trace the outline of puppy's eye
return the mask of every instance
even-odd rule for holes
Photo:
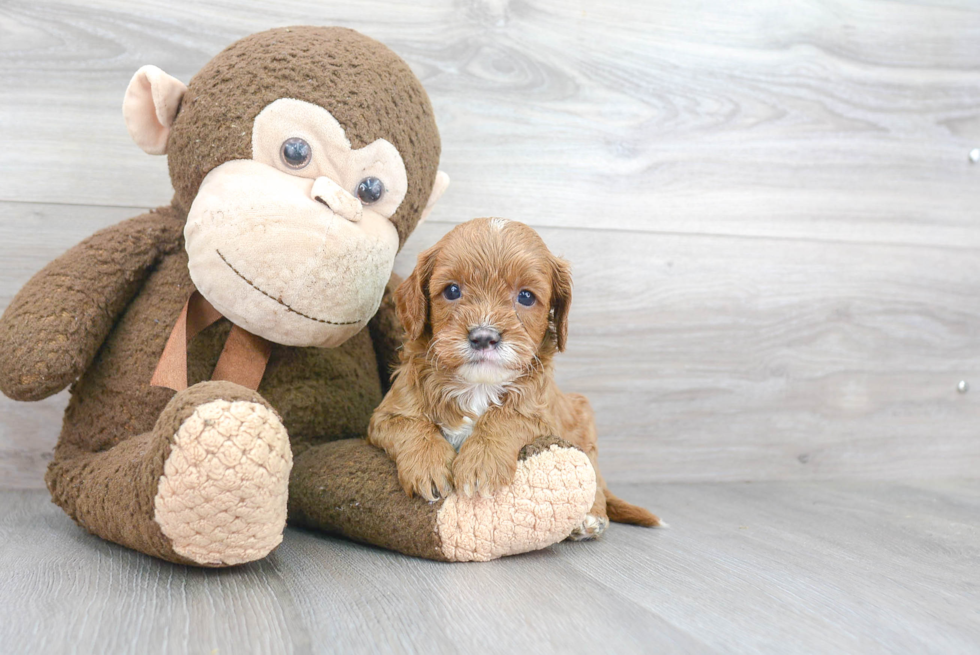
[[[536,298],[532,292],[528,290],[521,290],[517,297],[518,302],[522,305],[528,307],[532,306],[536,302]]]
[[[379,179],[375,177],[367,177],[360,182],[357,187],[356,194],[363,204],[371,204],[380,200],[383,195],[385,190],[383,182]]]
[[[301,169],[308,165],[312,158],[312,150],[310,145],[304,139],[296,137],[288,139],[282,143],[280,153],[282,162],[288,167],[294,169]]]
[[[459,299],[461,295],[461,290],[457,284],[450,284],[445,288],[443,292],[443,296],[446,300],[453,301]]]

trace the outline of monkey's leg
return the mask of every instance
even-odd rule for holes
[[[469,498],[456,495],[431,503],[419,497],[409,498],[399,484],[396,467],[384,452],[359,439],[348,439],[316,445],[297,455],[290,481],[289,516],[291,524],[323,530],[414,556],[443,561],[484,561],[543,548],[566,538],[583,520],[593,503],[596,491],[596,476],[586,454],[557,438],[541,438],[521,451],[514,482],[493,496]]]
[[[172,562],[204,566],[228,566],[263,558],[281,542],[286,515],[286,496],[292,459],[287,433],[275,413],[258,394],[229,382],[204,382],[178,393],[166,406],[151,432],[121,442],[108,450],[57,456],[45,476],[54,501],[84,528],[105,539]]]

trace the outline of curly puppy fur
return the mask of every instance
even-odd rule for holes
[[[596,536],[609,520],[648,526],[660,526],[659,518],[612,495],[599,474],[594,414],[585,396],[561,393],[553,378],[553,356],[565,347],[572,281],[568,264],[551,253],[535,231],[523,223],[497,218],[481,218],[461,224],[419,257],[415,271],[396,289],[396,313],[408,333],[391,389],[372,417],[368,441],[386,451],[396,464],[400,481],[406,492],[434,500],[452,493],[489,495],[512,482],[520,450],[540,436],[557,436],[585,451],[595,468],[598,485],[590,526],[581,536]]]

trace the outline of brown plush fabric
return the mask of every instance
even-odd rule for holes
[[[36,401],[56,393],[72,382],[90,365],[98,349],[113,327],[116,318],[140,289],[151,267],[158,258],[179,248],[184,219],[168,206],[103,230],[77,245],[36,274],[15,297],[0,320],[0,391],[12,399]]]
[[[569,448],[578,449],[577,447],[567,442],[556,436],[539,437],[533,442],[523,447],[519,454],[518,461],[522,461],[547,450],[555,444],[561,448]]]
[[[368,325],[374,346],[378,365],[378,370],[384,393],[390,388],[392,375],[399,362],[399,356],[398,352],[401,347],[403,329],[397,317],[395,301],[395,291],[402,281],[398,275],[392,274],[387,286],[378,311]]]
[[[364,543],[378,544],[409,555],[446,561],[436,529],[436,517],[443,501],[429,503],[418,497],[410,498],[400,486],[394,464],[383,451],[375,448],[362,439],[349,439],[315,446],[295,458],[290,482],[289,513],[290,524],[341,534]]]
[[[331,112],[344,129],[354,148],[360,148],[382,137],[392,143],[403,157],[409,184],[406,197],[393,218],[402,245],[415,226],[433,188],[441,146],[431,104],[425,90],[404,61],[384,45],[346,27],[284,27],[245,37],[214,57],[190,82],[170,134],[168,155],[171,177],[176,192],[174,203],[186,214],[206,173],[228,160],[251,158],[251,128],[256,115],[270,102],[285,96],[319,105]]]

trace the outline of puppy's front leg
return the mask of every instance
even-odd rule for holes
[[[456,454],[455,449],[446,441],[437,425],[409,409],[416,406],[410,389],[396,380],[395,385],[371,418],[367,439],[369,443],[384,450],[395,461],[400,484],[409,496],[416,494],[430,501],[448,496],[453,490],[451,467]]]
[[[482,496],[490,496],[513,481],[521,448],[540,436],[546,436],[552,432],[538,420],[527,417],[509,408],[498,406],[489,409],[476,423],[472,434],[463,444],[453,463],[453,477],[457,492],[467,496],[472,496],[478,493]]]

